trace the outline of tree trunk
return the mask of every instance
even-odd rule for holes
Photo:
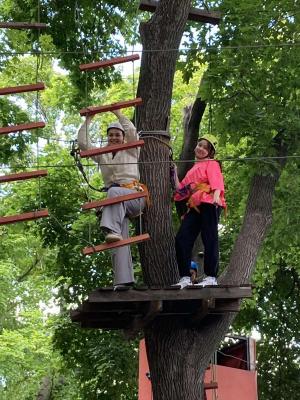
[[[160,0],[155,12],[149,22],[141,24],[140,31],[143,50],[137,96],[143,98],[143,105],[137,108],[137,127],[139,131],[165,131],[170,111],[172,90],[179,45],[183,34],[191,4],[191,0]],[[152,203],[145,214],[144,221],[144,230],[150,234],[151,241],[145,243],[140,246],[141,260],[145,282],[149,285],[163,286],[175,283],[179,277],[176,262],[170,203],[169,164],[169,150],[167,145],[156,139],[161,139],[167,144],[167,140],[163,137],[159,136],[155,138],[146,138],[146,146],[142,148],[140,160],[144,163],[141,167],[141,181],[147,185],[149,189]]]
[[[192,106],[187,106],[184,110],[184,132],[183,145],[179,160],[194,160],[195,157],[194,152],[195,147],[196,147],[199,134],[200,123],[202,119],[206,106],[206,102],[200,98],[196,98],[196,99]],[[179,180],[183,179],[189,169],[193,166],[193,162],[188,163],[183,162],[178,165],[178,174]]]
[[[203,377],[211,356],[227,331],[234,317],[232,313],[221,315],[207,316],[198,327],[189,325],[186,320],[180,317],[156,320],[145,329],[145,336],[154,400],[202,400],[204,396],[203,387]],[[160,0],[150,21],[141,25],[140,30],[143,49],[138,94],[143,100],[143,105],[137,109],[137,130],[150,131],[165,131],[170,108],[173,82],[178,51],[191,3],[186,0]],[[141,261],[145,280],[148,285],[164,286],[177,281],[178,275],[175,258],[174,239],[171,218],[169,188],[168,149],[164,138],[148,132],[145,146],[141,152],[141,180],[149,186],[152,204],[145,213],[144,222],[145,231],[149,232],[152,240],[141,245]],[[227,283],[232,282],[236,284],[247,282],[254,267],[258,249],[270,223],[270,213],[273,192],[279,176],[279,171],[276,176],[260,177],[254,178],[249,199],[249,205],[246,210],[245,223],[235,246],[229,268],[222,280]],[[246,237],[246,232],[250,232],[250,237]],[[239,250],[242,256],[238,257]]]
[[[49,377],[44,377],[41,383],[41,386],[37,395],[36,400],[50,400],[51,398],[52,389],[53,383],[51,378]]]

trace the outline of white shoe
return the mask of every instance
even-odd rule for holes
[[[217,281],[215,277],[207,276],[204,280],[199,283],[193,285],[195,286],[199,286],[203,287],[208,286],[213,286],[218,285]]]
[[[112,232],[108,233],[105,237],[105,240],[107,243],[111,243],[116,242],[124,239],[123,238],[120,234],[119,234]]]
[[[191,282],[191,278],[189,276],[185,276],[181,278],[177,284],[171,285],[174,286],[180,286],[181,290],[182,289],[187,286],[192,284]]]

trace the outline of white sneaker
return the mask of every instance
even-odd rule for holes
[[[207,276],[204,280],[199,283],[193,285],[195,286],[199,286],[203,287],[208,286],[213,286],[218,285],[217,281],[215,277]]]
[[[187,286],[192,284],[191,282],[191,278],[189,276],[185,276],[181,278],[177,284],[171,285],[174,286],[180,286],[181,290],[182,289]]]
[[[112,232],[108,233],[105,237],[105,240],[107,243],[111,243],[116,242],[124,239],[123,238],[120,234],[119,234]]]

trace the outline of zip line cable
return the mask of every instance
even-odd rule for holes
[[[179,48],[175,49],[171,48],[167,49],[149,49],[135,50],[135,53],[147,53],[170,52],[177,52],[181,53],[186,52],[186,53],[195,52],[202,52],[205,50],[210,50],[210,49],[214,51],[219,50],[232,50],[246,49],[253,48],[251,49],[262,48],[290,47],[300,47],[300,42],[284,42],[286,43],[266,44],[260,44],[236,45],[232,45],[222,46],[218,45],[206,46],[204,45],[200,48]],[[56,56],[54,55],[77,54],[86,54],[82,51],[41,51],[40,54],[43,55],[49,55]],[[13,52],[11,51],[1,51],[0,55],[14,56],[19,55],[36,55],[36,51]],[[99,50],[91,50],[88,54],[99,54]],[[131,54],[131,50],[126,50],[123,54]]]
[[[231,157],[225,158],[211,159],[211,161],[230,162],[257,162],[255,161],[263,162],[270,161],[275,160],[273,161],[285,159],[291,160],[295,159],[296,160],[300,159],[300,155],[291,155],[289,156],[281,156],[259,157],[251,157],[235,158]],[[105,165],[127,165],[136,164],[140,165],[149,164],[156,164],[170,163],[170,161],[163,160],[159,161],[144,161],[121,163],[117,163],[111,164],[106,162]],[[64,164],[56,165],[50,164],[38,165],[42,168],[75,168],[75,166],[72,162],[72,164]],[[183,163],[195,163],[196,161],[194,159],[190,160],[176,160],[175,158],[174,162],[178,164]],[[34,164],[28,164],[23,166],[21,165],[18,167],[23,168],[34,168],[38,166]],[[97,166],[94,164],[83,164],[83,167],[94,167],[96,170]],[[6,170],[7,166],[0,165],[0,170]],[[97,165],[103,165],[101,162]],[[198,162],[202,161],[197,161]]]

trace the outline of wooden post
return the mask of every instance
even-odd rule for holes
[[[18,22],[0,22],[0,28],[5,29],[44,29],[48,27],[47,24],[43,23],[36,23]]]
[[[84,108],[79,111],[81,116],[94,115],[100,113],[111,111],[119,109],[126,108],[133,106],[137,106],[143,103],[141,98],[135,98],[137,99],[120,102],[115,103],[110,105],[96,106],[92,106],[85,108]]]
[[[137,192],[131,194],[109,198],[105,198],[107,199],[93,201],[83,204],[82,209],[85,210],[115,204],[126,201],[140,198],[147,197],[147,193],[145,192]]]
[[[0,95],[4,95],[20,93],[34,91],[44,90],[46,88],[45,87],[44,83],[40,82],[35,84],[24,85],[13,87],[0,88]]]
[[[46,217],[50,216],[47,209],[42,209],[44,210],[40,210],[21,214],[14,215],[10,216],[0,217],[0,225],[12,224],[13,223],[26,221],[33,220],[40,218]]]
[[[85,255],[89,255],[94,253],[103,251],[132,244],[137,243],[151,239],[149,238],[151,237],[147,234],[143,234],[137,236],[126,239],[121,240],[116,242],[103,244],[84,248],[82,252]]]
[[[138,60],[139,59],[139,55],[137,54],[133,54],[133,55],[122,57],[118,57],[107,60],[91,63],[86,64],[82,64],[78,67],[81,71],[92,70],[109,67],[114,65],[117,64],[124,63],[130,61]]]
[[[83,151],[80,151],[80,155],[82,158],[95,156],[96,155],[106,154],[107,153],[120,151],[142,146],[144,145],[144,141],[142,140],[138,140],[140,141],[135,141],[118,145],[113,145],[107,146],[100,148],[96,148]]]
[[[37,171],[24,172],[12,174],[8,175],[0,176],[0,184],[2,183],[16,181],[26,180],[34,178],[46,176],[48,174],[47,170],[35,170]]]
[[[0,134],[6,134],[28,130],[42,128],[46,127],[44,122],[33,122],[31,123],[24,124],[9,126],[0,128]]]

